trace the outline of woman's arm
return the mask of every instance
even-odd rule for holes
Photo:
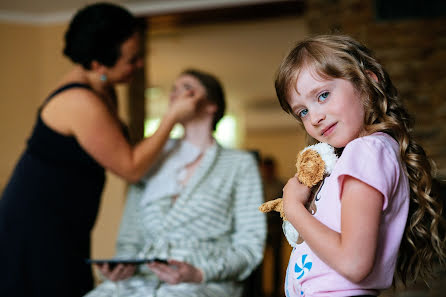
[[[286,216],[312,250],[328,265],[352,282],[361,282],[372,270],[376,251],[380,219],[384,199],[382,194],[374,188],[350,176],[345,176],[341,198],[341,233],[332,230],[313,217],[305,208],[304,204],[309,194],[308,188],[298,182],[297,178],[293,177],[288,182],[284,189],[284,208]]]
[[[130,182],[136,182],[146,173],[167,140],[171,130],[178,121],[193,114],[196,105],[199,99],[192,94],[185,94],[183,99],[175,101],[164,116],[158,129],[152,136],[143,140],[133,147],[128,143],[123,134],[119,123],[99,97],[90,91],[82,89],[76,89],[65,92],[58,102],[55,97],[42,112],[42,117],[49,126],[54,126],[56,130],[61,130],[65,134],[76,137],[80,145],[102,166]]]

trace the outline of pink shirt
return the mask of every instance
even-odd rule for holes
[[[286,296],[291,297],[336,296],[349,296],[369,294],[378,295],[380,289],[388,288],[392,283],[399,247],[403,234],[408,214],[410,190],[408,180],[404,173],[399,157],[399,146],[393,138],[384,133],[377,133],[353,140],[346,146],[331,175],[324,180],[324,184],[316,199],[317,213],[313,216],[336,232],[341,232],[341,204],[340,195],[345,175],[351,176],[373,187],[383,194],[384,202],[382,210],[375,264],[370,275],[359,283],[353,283],[343,277],[327,265],[314,254],[305,242],[293,249],[288,265],[285,286]]]

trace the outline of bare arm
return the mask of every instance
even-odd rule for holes
[[[287,218],[314,252],[328,265],[352,282],[361,282],[372,270],[375,257],[381,212],[384,198],[380,192],[359,180],[346,176],[343,185],[343,190],[341,199],[341,232],[339,233],[329,228],[317,220],[305,209],[304,204],[310,192],[307,187],[299,183],[295,177],[290,179],[284,189],[284,207]]]
[[[77,89],[65,93],[58,98],[54,98],[42,112],[42,118],[51,126],[65,134],[74,136],[82,147],[102,166],[130,182],[136,182],[144,175],[153,162],[167,140],[171,130],[177,121],[193,114],[198,98],[187,96],[175,102],[164,116],[158,129],[152,136],[143,140],[133,147],[128,143],[123,134],[119,122],[109,111],[103,102],[92,92],[82,89]]]

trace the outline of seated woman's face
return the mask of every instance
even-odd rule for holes
[[[201,84],[199,80],[191,75],[185,74],[179,76],[175,81],[171,90],[170,97],[170,103],[180,98],[184,98],[187,96],[187,92],[191,92],[201,98],[206,99],[206,91],[205,87]]]

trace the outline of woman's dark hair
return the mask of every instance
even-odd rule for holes
[[[82,65],[86,69],[91,69],[91,62],[95,60],[100,63],[109,67],[113,66],[121,55],[120,46],[142,27],[140,23],[131,13],[122,7],[108,3],[96,3],[85,7],[79,10],[70,22],[69,27],[65,34],[65,47],[63,53],[75,63]]]
[[[205,87],[207,96],[207,100],[217,105],[217,109],[215,113],[213,119],[212,126],[213,130],[216,130],[216,126],[219,121],[223,116],[225,112],[226,105],[224,91],[222,86],[218,79],[214,76],[208,73],[194,69],[187,69],[180,74],[185,75],[190,75],[194,77],[199,80],[201,84]]]

